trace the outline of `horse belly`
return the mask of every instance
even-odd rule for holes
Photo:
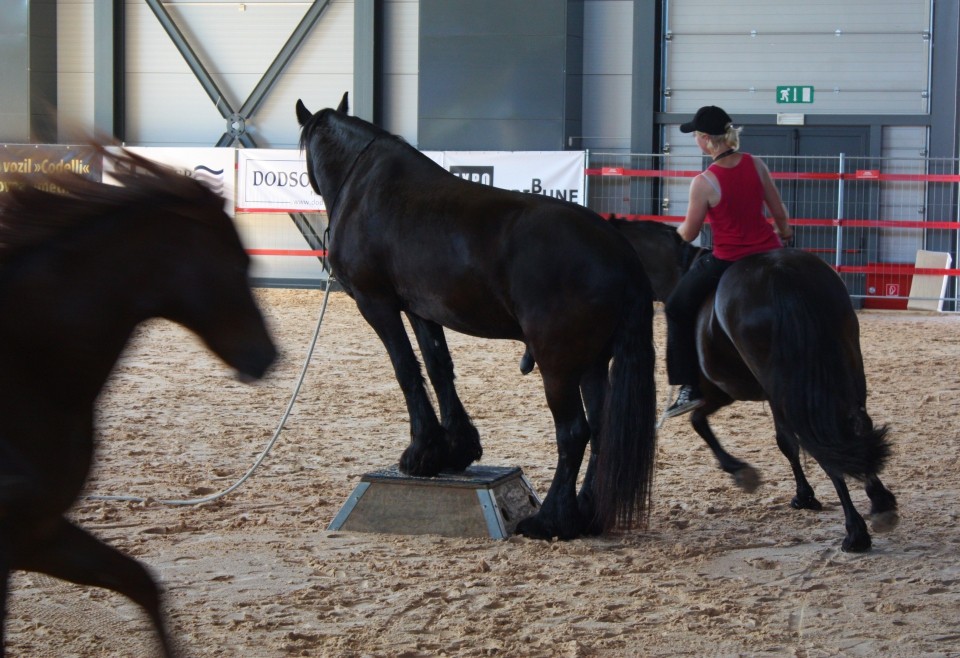
[[[514,339],[521,340],[523,336],[520,325],[512,315],[504,309],[501,303],[490,295],[474,295],[459,293],[433,297],[407,297],[406,309],[417,316],[433,321],[453,331],[482,338],[499,339]]]

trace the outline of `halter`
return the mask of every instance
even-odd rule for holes
[[[374,135],[358,153],[347,170],[346,174],[341,181],[331,203],[328,208],[328,215],[332,217],[333,212],[343,187],[350,178],[359,160],[367,150],[381,135]]]

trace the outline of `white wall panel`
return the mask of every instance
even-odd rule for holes
[[[384,7],[383,31],[384,35],[383,50],[382,124],[385,129],[401,136],[411,144],[417,144],[419,63],[419,0],[386,0]]]
[[[61,141],[79,140],[81,131],[89,132],[93,129],[95,115],[94,96],[94,17],[92,0],[69,1],[58,0],[57,7],[58,36],[57,43],[57,102],[58,134]]]
[[[628,150],[630,145],[632,100],[633,42],[633,0],[595,0],[584,3],[584,44],[582,122],[582,139],[571,146],[578,148],[611,151]]]

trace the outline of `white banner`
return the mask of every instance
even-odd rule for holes
[[[475,152],[446,151],[444,157],[443,164],[448,171],[462,178],[501,188],[545,195],[584,205],[584,187],[585,151]]]
[[[239,149],[237,175],[238,181],[237,212],[255,213],[260,212],[320,212],[325,210],[322,197],[314,193],[310,185],[303,152],[298,149]]]
[[[128,151],[145,158],[173,168],[183,175],[199,180],[225,199],[225,210],[233,218],[235,191],[235,166],[236,150],[232,148],[201,147],[124,147]],[[107,157],[104,161],[104,182],[115,183],[114,179],[108,175],[113,169],[111,161]],[[108,147],[108,151],[116,151],[117,147]]]
[[[552,196],[583,205],[585,151],[561,151],[557,152],[422,152],[427,156],[459,177],[502,188]],[[322,198],[315,194],[309,184],[304,154],[297,149],[239,149],[237,161],[237,212],[253,213],[262,212],[316,212],[325,210]]]

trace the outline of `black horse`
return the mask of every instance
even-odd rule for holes
[[[796,509],[823,509],[800,467],[801,450],[813,457],[829,476],[837,492],[845,515],[846,536],[841,547],[846,551],[858,552],[870,550],[871,538],[864,521],[851,500],[844,476],[862,480],[871,503],[872,527],[877,533],[892,529],[898,521],[896,498],[877,478],[890,454],[886,427],[875,428],[866,410],[867,388],[859,340],[859,324],[844,283],[829,265],[814,255],[790,247],[746,258],[727,269],[714,296],[705,301],[698,318],[698,348],[705,405],[691,412],[693,429],[709,444],[724,471],[731,474],[738,485],[750,492],[760,483],[754,468],[725,452],[707,422],[712,413],[738,400],[768,400],[774,421],[777,445],[790,462],[796,482],[796,495],[790,503]],[[610,221],[635,247],[652,281],[676,282],[697,256],[699,249],[683,241],[672,227],[655,222],[614,219]]]
[[[25,185],[0,196],[0,655],[9,576],[12,570],[36,571],[80,584],[108,588],[129,597],[146,610],[159,635],[165,656],[175,652],[161,612],[160,591],[154,579],[141,564],[103,543],[64,518],[86,480],[94,454],[94,410],[96,399],[137,323],[152,317],[166,317],[196,332],[215,353],[247,379],[260,378],[275,358],[275,349],[250,290],[247,278],[248,259],[221,199],[202,184],[129,154],[112,155],[124,171],[116,175],[123,186],[107,185],[72,176],[57,177],[38,186]]]
[[[406,401],[411,423],[411,442],[400,458],[400,470],[411,475],[432,476],[444,471],[461,471],[482,456],[479,437],[456,393],[452,363],[442,327],[479,337],[520,340],[528,344],[540,365],[547,401],[554,418],[559,457],[555,475],[541,509],[518,526],[518,532],[536,538],[572,538],[646,520],[655,450],[655,402],[651,291],[638,258],[620,233],[587,208],[546,197],[507,191],[462,180],[448,172],[402,140],[358,118],[348,116],[346,94],[338,107],[311,114],[299,100],[296,107],[311,185],[325,199],[331,227],[330,259],[337,279],[385,345]],[[439,421],[427,395],[419,365],[400,316],[406,313],[416,337],[439,405]],[[593,447],[579,495],[575,487],[588,440]]]

